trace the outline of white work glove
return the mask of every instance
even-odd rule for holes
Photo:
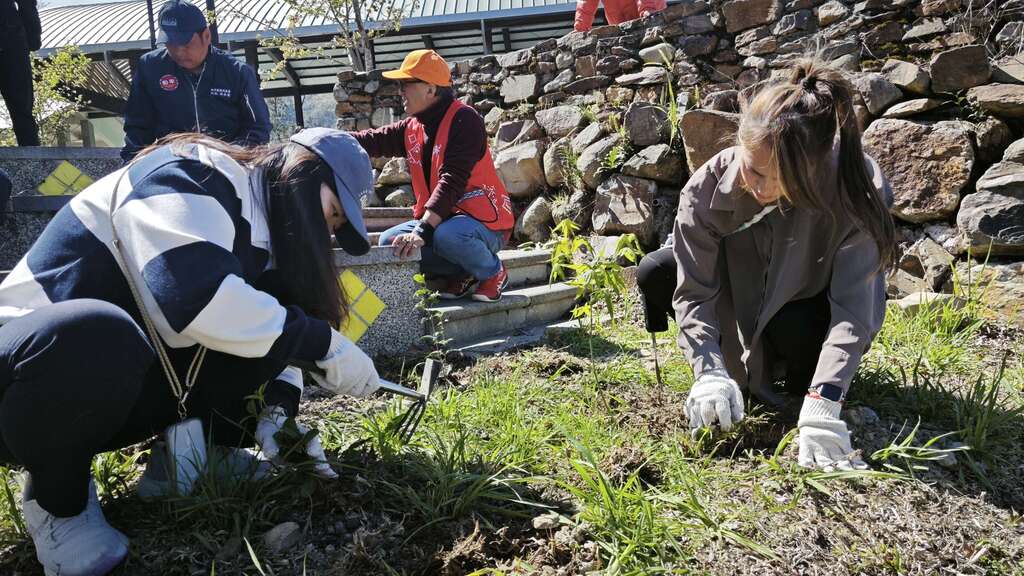
[[[807,395],[805,399],[798,419],[799,437],[799,451],[798,462],[800,466],[811,468],[819,468],[826,471],[841,470],[863,470],[869,467],[853,451],[847,426],[839,417],[842,404],[814,395]]]
[[[332,329],[332,337],[328,352],[324,358],[317,361],[316,365],[326,371],[323,375],[313,372],[312,377],[322,387],[336,394],[344,394],[356,397],[365,397],[376,391],[379,386],[379,378],[372,360],[360,349],[345,336]]]
[[[282,430],[289,417],[281,406],[267,406],[259,418],[255,433],[255,438],[266,458],[276,463],[281,463],[280,447],[275,435]],[[315,462],[314,471],[320,477],[330,479],[338,478],[338,474],[329,465],[318,435],[317,433],[306,442],[305,453]],[[309,432],[309,427],[296,423],[299,434],[303,436]]]
[[[701,427],[710,427],[717,424],[722,431],[730,430],[733,424],[742,420],[744,416],[743,398],[738,385],[724,370],[711,370],[701,374],[694,384],[686,401],[686,413],[691,427],[691,435],[695,440]]]

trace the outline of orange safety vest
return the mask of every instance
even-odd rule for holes
[[[488,146],[483,156],[475,165],[468,179],[465,191],[455,204],[453,213],[472,216],[493,231],[510,231],[515,224],[511,201],[504,186],[495,169]],[[411,176],[416,203],[414,209],[414,217],[419,220],[425,211],[425,205],[437,183],[449,136],[450,128],[455,114],[461,109],[471,107],[455,99],[440,123],[432,151],[430,186],[428,188],[421,161],[426,138],[424,126],[414,116],[406,129],[405,145],[407,161]]]

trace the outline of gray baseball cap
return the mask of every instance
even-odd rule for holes
[[[340,247],[352,255],[362,255],[369,251],[370,243],[362,215],[361,199],[373,191],[374,184],[372,166],[368,155],[359,143],[348,132],[322,127],[315,127],[302,130],[291,136],[290,141],[304,146],[314,152],[330,167],[334,174],[335,189],[346,216],[348,222],[335,230],[335,237]]]

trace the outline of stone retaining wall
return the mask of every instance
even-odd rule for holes
[[[552,223],[567,217],[603,236],[634,232],[649,249],[658,245],[670,229],[680,189],[692,171],[730,142],[737,125],[739,100],[754,84],[782,76],[793,61],[814,51],[846,74],[857,90],[856,114],[865,132],[865,147],[879,162],[892,183],[896,199],[893,213],[900,225],[902,261],[890,281],[892,296],[944,288],[953,272],[952,261],[992,250],[991,266],[1002,279],[1015,278],[1024,252],[1024,15],[1024,0],[981,2],[977,0],[691,0],[676,4],[653,17],[547,40],[517,52],[451,63],[456,94],[484,114],[496,166],[516,203],[518,240],[545,240]],[[381,126],[402,116],[397,87],[375,72],[341,75],[335,89],[339,127],[351,129]],[[404,159],[381,162],[377,204],[402,205],[411,201]]]

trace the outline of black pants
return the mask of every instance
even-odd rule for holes
[[[0,33],[4,33],[4,38],[0,38],[0,93],[10,114],[18,146],[40,146],[38,128],[33,113],[34,94],[33,89],[33,78],[28,47],[22,29],[0,26]]]
[[[0,460],[25,467],[32,475],[34,492],[42,508],[57,516],[74,516],[85,508],[91,461],[95,454],[127,446],[148,439],[180,420],[176,401],[162,368],[142,330],[124,310],[104,301],[83,299],[51,304],[0,327]],[[262,358],[244,358],[208,351],[187,405],[188,417],[199,417],[210,440],[222,445],[242,445],[251,442],[254,419],[248,417],[245,398],[285,368],[283,362]],[[195,352],[194,348],[168,351],[182,382]]]
[[[674,317],[674,310],[672,304],[673,294],[676,288],[677,270],[672,248],[660,249],[647,254],[640,261],[637,272],[637,283],[640,290],[644,308],[646,328],[648,332],[662,332],[668,330],[668,319]]]
[[[788,393],[803,394],[811,383],[830,322],[830,309],[826,290],[813,297],[789,302],[772,317],[764,331],[764,339],[774,361],[783,361],[786,367],[785,388]],[[668,329],[668,319],[674,316],[672,300],[677,280],[677,267],[671,248],[662,248],[644,256],[638,267],[637,280],[644,306],[646,328],[650,332],[660,332]]]

